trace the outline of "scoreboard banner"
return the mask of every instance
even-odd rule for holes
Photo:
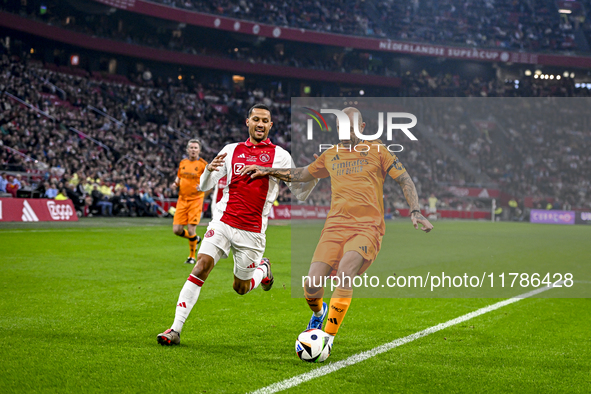
[[[558,224],[565,225],[571,225],[575,224],[575,211],[548,210],[544,210],[534,209],[530,213],[530,222],[533,223]]]
[[[79,221],[71,200],[58,201],[50,199],[35,199],[13,198],[0,198],[0,222],[29,222],[52,221]]]
[[[585,211],[581,211],[583,212],[576,212],[575,223],[576,224],[586,224],[591,225],[591,212]]]

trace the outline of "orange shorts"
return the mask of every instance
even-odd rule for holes
[[[366,271],[376,258],[381,246],[382,236],[376,232],[370,231],[364,232],[362,229],[360,232],[344,231],[323,231],[313,256],[312,262],[322,262],[331,266],[333,270],[337,270],[341,259],[346,252],[351,251],[356,251],[363,257],[364,261],[362,266],[358,274],[361,274]]]
[[[174,216],[173,223],[175,225],[189,225],[187,224],[195,225],[199,224],[201,216],[203,204],[203,199],[193,200],[186,201],[188,200],[178,199],[176,209]]]

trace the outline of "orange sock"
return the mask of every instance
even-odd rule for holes
[[[189,239],[190,254],[189,257],[191,258],[195,258],[197,242],[197,237],[196,235],[190,238]]]
[[[336,335],[343,321],[351,302],[353,290],[352,289],[348,290],[337,287],[333,293],[330,303],[328,316],[324,330],[327,333],[331,335]]]
[[[183,235],[182,233],[181,237],[189,239],[191,238],[187,229],[183,229]]]
[[[320,312],[322,309],[323,302],[324,288],[322,287],[316,288],[312,288],[308,287],[308,283],[306,283],[304,287],[304,291],[307,302],[310,308],[314,312]]]

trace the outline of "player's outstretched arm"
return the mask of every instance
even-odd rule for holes
[[[240,172],[241,175],[250,174],[252,178],[267,176],[272,176],[277,178],[286,182],[308,182],[317,179],[309,172],[307,167],[293,168],[272,168],[253,165],[249,165],[242,168]]]
[[[411,211],[411,217],[413,225],[418,230],[418,224],[422,225],[421,229],[427,233],[433,229],[433,225],[420,213],[420,206],[415,185],[407,171],[398,176],[395,180],[401,187]]]

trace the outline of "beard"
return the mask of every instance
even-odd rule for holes
[[[262,131],[263,135],[260,137],[257,136],[257,130],[255,129],[250,134],[251,138],[257,142],[261,142],[265,140],[267,137],[267,135],[263,129]]]

